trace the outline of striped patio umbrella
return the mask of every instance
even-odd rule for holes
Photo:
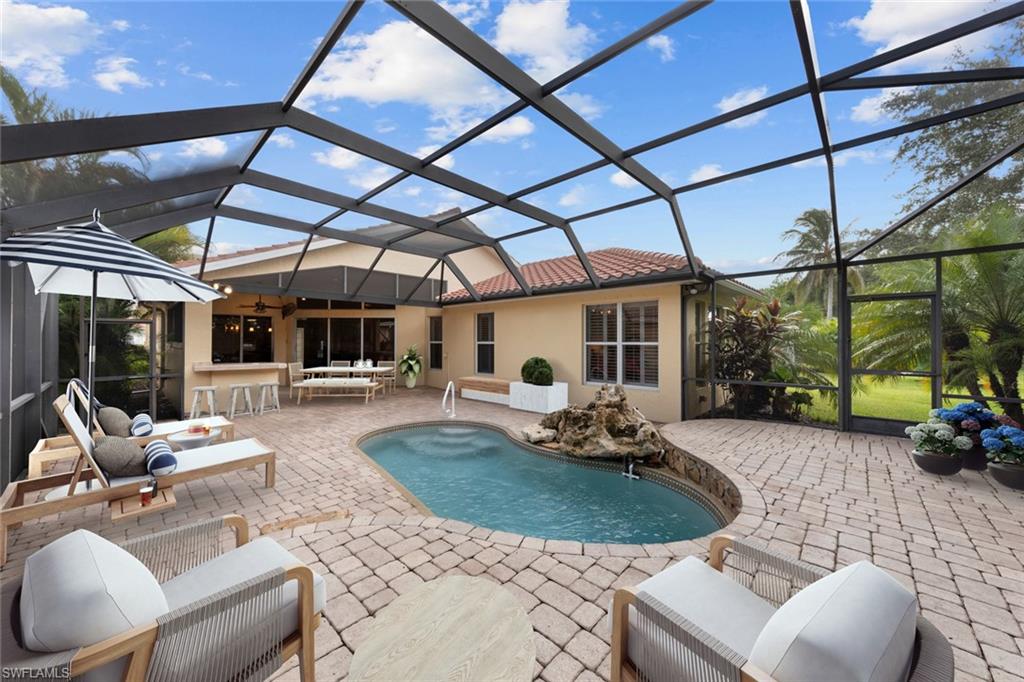
[[[94,211],[92,222],[14,236],[0,244],[0,262],[27,263],[37,293],[46,293],[90,296],[90,331],[88,385],[91,397],[95,372],[96,298],[110,298],[126,300],[208,302],[223,296],[216,289],[188,275],[137,246],[100,223],[98,211]],[[87,425],[92,423],[93,401],[89,400]]]

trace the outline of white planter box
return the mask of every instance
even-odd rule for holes
[[[539,386],[518,381],[510,383],[509,406],[515,409],[545,414],[565,408],[568,404],[568,384],[564,382],[555,382],[550,386]]]

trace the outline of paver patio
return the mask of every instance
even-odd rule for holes
[[[176,510],[114,527],[96,506],[27,525],[12,534],[11,560],[0,575],[5,578],[19,572],[26,556],[51,540],[79,526],[118,540],[199,518],[240,512],[258,529],[265,528],[327,579],[330,600],[317,638],[318,680],[343,679],[356,648],[379,609],[420,582],[453,572],[480,575],[501,582],[523,602],[537,633],[537,676],[547,681],[608,679],[609,663],[606,607],[615,586],[637,583],[687,554],[701,553],[701,543],[637,546],[547,542],[422,515],[350,447],[354,436],[392,424],[439,418],[439,390],[403,391],[365,406],[330,399],[296,408],[289,403],[282,412],[237,419],[238,437],[257,437],[278,451],[277,488],[263,489],[257,472],[244,472],[180,486]],[[748,509],[759,509],[752,532],[776,548],[827,568],[868,558],[917,591],[923,612],[953,642],[959,680],[1024,680],[1024,496],[996,486],[987,475],[969,471],[944,480],[918,472],[910,462],[906,440],[785,425],[713,419],[666,425],[662,432],[676,444],[713,463],[739,472],[762,499],[749,500]],[[535,420],[534,416],[490,404],[460,401],[459,419],[486,421],[514,429]],[[298,679],[293,663],[282,671],[280,679]],[[334,513],[341,517],[317,523],[302,520]]]

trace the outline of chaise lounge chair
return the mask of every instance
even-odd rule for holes
[[[29,454],[27,478],[36,478],[42,475],[44,467],[55,462],[75,458],[80,454],[70,434],[48,438],[40,439]],[[186,431],[193,425],[207,425],[221,430],[221,441],[232,441],[235,437],[234,424],[222,416],[194,419],[153,423],[153,431],[145,436],[134,436],[129,439],[143,446],[156,439],[165,439],[170,435]],[[69,385],[79,405],[87,405],[87,399],[81,387],[72,381]],[[95,415],[93,421],[94,434],[107,435]]]
[[[326,581],[270,537],[248,541],[248,523],[239,515],[201,521],[132,540],[119,546],[82,529],[59,538],[28,558],[23,578],[5,581],[2,594],[2,639],[4,674],[15,669],[22,679],[78,679],[84,682],[141,682],[265,680],[293,655],[297,655],[302,682],[315,681],[314,634],[326,603]],[[224,529],[233,530],[235,548],[223,552]]]
[[[708,563],[691,556],[634,587],[619,588],[613,597],[611,681],[642,680],[653,682],[692,680],[748,682],[791,682],[811,680],[842,680],[846,682],[952,682],[954,675],[952,647],[943,635],[918,613],[916,597],[885,572],[864,560],[833,573],[773,552],[759,543],[723,535],[712,538]]]
[[[60,395],[52,404],[79,451],[80,455],[72,472],[12,482],[0,498],[0,566],[7,561],[7,532],[24,522],[97,503],[107,503],[136,494],[139,482],[152,478],[148,476],[109,478],[93,459],[94,442],[69,400]],[[175,472],[157,478],[161,489],[229,472],[265,466],[265,487],[274,487],[276,467],[276,453],[255,439],[246,439],[178,452]],[[25,503],[30,494],[46,492],[43,500]],[[90,487],[88,481],[99,482],[99,487]]]

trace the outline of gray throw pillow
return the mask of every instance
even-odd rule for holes
[[[102,436],[97,438],[93,455],[97,463],[103,471],[112,477],[142,476],[147,474],[145,450],[137,444],[125,438],[114,436]]]
[[[102,407],[97,414],[97,419],[104,432],[108,435],[112,436],[127,437],[131,435],[132,418],[127,415],[124,411],[114,407]]]

